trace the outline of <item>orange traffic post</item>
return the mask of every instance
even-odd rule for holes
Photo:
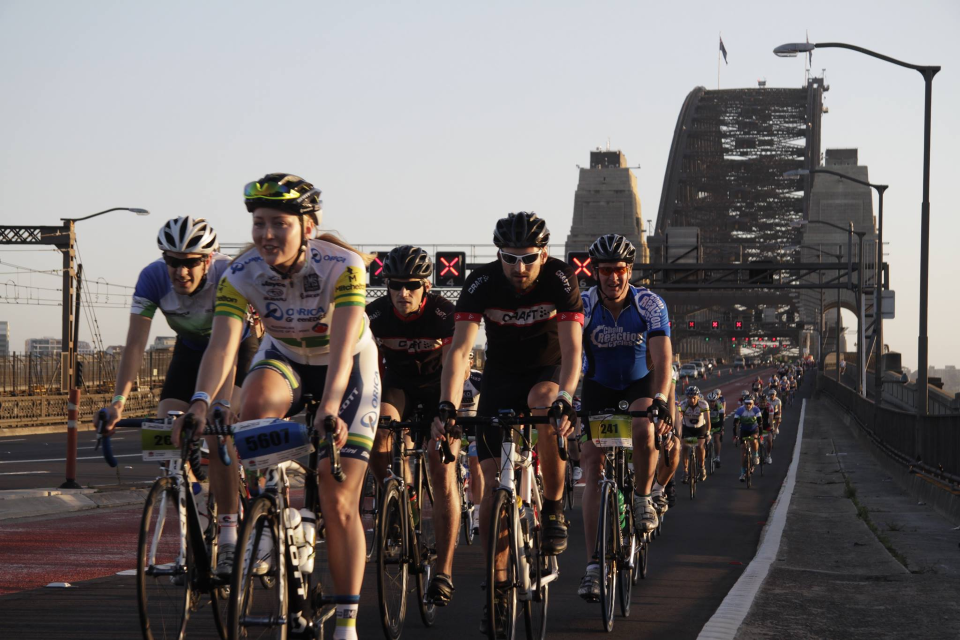
[[[80,389],[74,388],[69,391],[68,400],[68,420],[67,443],[66,466],[66,481],[62,484],[60,488],[81,488],[76,479],[77,454],[78,440],[77,426],[79,415],[80,393]]]

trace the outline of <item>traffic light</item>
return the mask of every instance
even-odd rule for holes
[[[735,343],[737,339],[736,336],[732,336],[731,339],[731,341]]]
[[[705,342],[709,342],[710,338],[709,336],[705,336]]]
[[[714,321],[711,322],[711,328],[714,329],[718,329],[719,327],[719,322],[714,320]]]
[[[735,328],[739,330],[743,328],[743,324],[742,321],[737,320],[735,324]]]
[[[380,287],[384,286],[383,267],[383,262],[378,253],[369,266],[368,286],[373,287]]]
[[[466,278],[465,259],[465,252],[446,252],[442,251],[436,253],[436,258],[434,268],[435,285],[449,287],[463,287]]]
[[[578,281],[580,289],[584,290],[589,287],[593,286],[597,283],[593,265],[588,252],[567,252],[567,263],[574,268],[574,274]]]
[[[696,325],[695,321],[691,321],[688,321],[688,329],[695,329],[695,325]]]

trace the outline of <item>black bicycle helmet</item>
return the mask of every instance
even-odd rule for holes
[[[550,234],[544,220],[532,212],[519,212],[517,213],[509,213],[507,217],[498,220],[494,233],[493,242],[498,248],[515,247],[544,247],[549,243]]]
[[[589,254],[594,264],[606,262],[618,262],[622,261],[626,262],[628,266],[632,266],[635,262],[636,250],[633,244],[623,236],[618,234],[607,234],[597,239],[589,248]]]
[[[433,272],[433,265],[428,253],[421,248],[408,245],[404,245],[395,248],[388,252],[383,261],[382,274],[384,278],[398,278],[425,279],[430,277]]]
[[[272,173],[264,176],[258,180],[247,184],[244,189],[244,199],[247,210],[251,213],[259,207],[266,207],[286,212],[295,215],[309,215],[313,218],[315,223],[319,225],[319,218],[322,208],[320,197],[322,192],[309,182],[298,176],[284,173]]]

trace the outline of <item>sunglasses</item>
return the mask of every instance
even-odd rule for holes
[[[518,255],[507,253],[501,251],[500,256],[503,262],[508,265],[515,265],[519,261],[526,265],[533,265],[540,257],[541,251],[522,255]]]
[[[174,269],[178,269],[182,267],[189,269],[193,269],[201,265],[206,261],[206,257],[184,258],[177,258],[164,254],[163,259],[166,265]]]
[[[412,292],[420,289],[424,286],[424,282],[420,280],[415,281],[389,281],[387,286],[390,290],[399,291],[405,289]]]
[[[609,276],[615,274],[619,275],[623,275],[628,272],[629,268],[625,266],[618,266],[614,267],[606,266],[596,267],[599,274],[603,276]]]

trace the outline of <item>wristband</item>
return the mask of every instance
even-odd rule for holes
[[[557,395],[557,399],[564,399],[568,405],[572,407],[573,403],[573,399],[570,393],[564,390],[560,390]]]
[[[190,402],[191,404],[197,401],[202,401],[210,407],[210,397],[208,393],[201,391],[197,391],[191,398]]]
[[[119,394],[114,396],[111,402],[111,404],[116,404],[118,401],[121,405],[121,406],[125,405],[126,399],[126,397],[122,395]]]
[[[657,393],[654,397],[655,400],[658,399],[665,403],[666,403],[667,399],[665,395],[661,393]]]

